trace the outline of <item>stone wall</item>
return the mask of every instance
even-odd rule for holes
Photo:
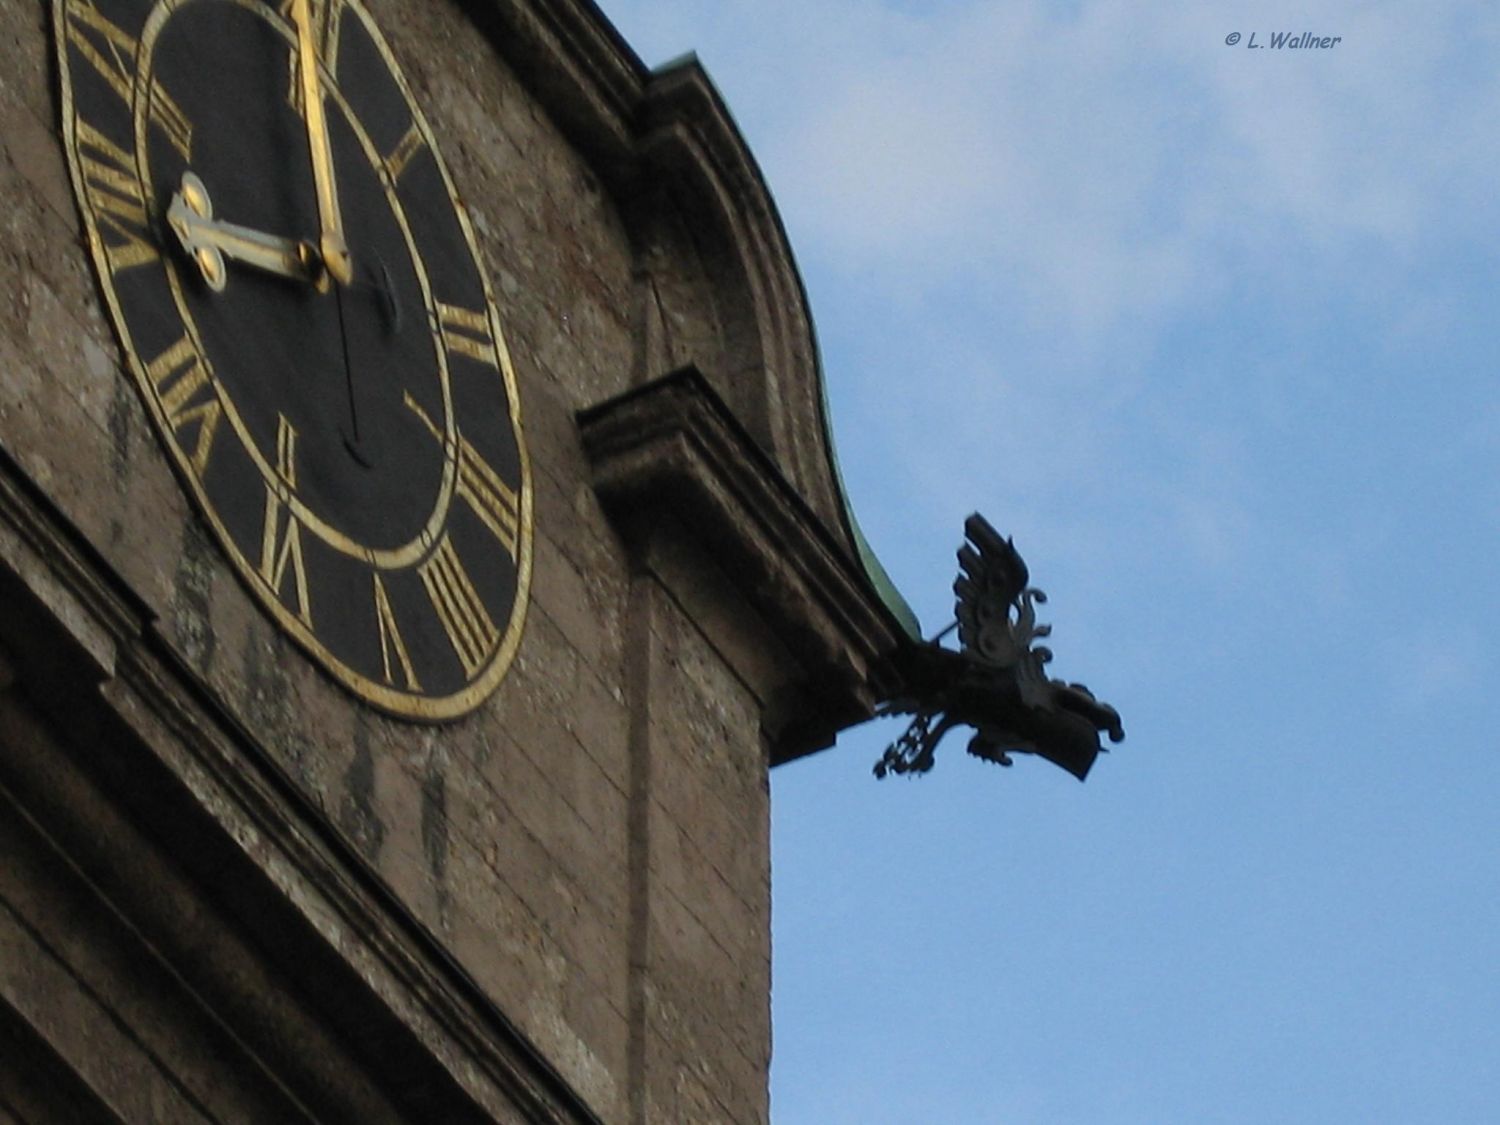
[[[300,913],[282,929],[360,965],[351,917],[320,912],[329,879],[373,879],[369,909],[397,946],[478,1011],[494,1008],[593,1115],[607,1121],[763,1121],[767,1115],[770,949],[767,767],[817,743],[872,702],[878,657],[895,632],[857,569],[828,462],[809,321],[773,207],[712,89],[696,66],[651,77],[585,4],[368,0],[431,123],[481,244],[517,373],[535,492],[534,577],[523,639],[510,673],[487,704],[455,724],[428,727],[388,718],[354,701],[304,657],[245,592],[175,481],[97,298],[60,142],[49,4],[15,0],[0,9],[0,293],[0,440],[13,480],[0,617],[11,709],[0,729],[0,759],[15,763],[46,741],[162,864],[182,862],[183,902],[223,903],[213,873],[163,851],[166,828],[132,821],[166,805],[110,791],[112,750],[89,735],[125,723],[133,751],[173,775],[168,745],[226,746],[222,761],[290,787],[287,838],[258,851],[229,795],[204,819]],[[713,448],[746,479],[707,504],[734,509],[734,549],[648,504],[600,499],[601,458],[583,440],[577,418],[689,365],[701,373],[697,394],[728,418]],[[170,1049],[138,1060],[151,1079],[104,1081],[79,1058],[117,1048],[34,1026],[13,994],[0,1009],[58,1069],[97,1089],[182,1091]],[[372,952],[365,981],[475,1105],[495,1106],[471,1061],[418,1018],[435,993],[402,993]],[[126,703],[160,697],[196,716],[191,734],[159,734]],[[84,573],[125,597],[130,624],[110,624],[72,594]],[[74,667],[19,629],[23,596],[63,649],[108,653]],[[129,973],[106,978],[96,1002],[127,1026],[152,1019],[128,999]],[[53,927],[52,904],[7,888],[15,915]],[[80,982],[91,943],[82,940],[47,964]],[[406,1114],[366,1060],[364,1075],[385,1116]],[[331,832],[326,860],[298,859],[298,836]],[[112,897],[129,929],[157,900]],[[121,667],[157,669],[150,692],[138,679],[110,694]],[[266,987],[298,989],[295,967],[270,967]],[[1,772],[19,809],[28,791],[12,768]],[[275,1119],[249,1093],[242,1120]],[[176,1120],[176,1112],[129,1111],[126,1120]],[[84,561],[61,569],[53,536]],[[248,925],[230,909],[214,925]],[[14,531],[34,516],[46,534]],[[108,719],[77,720],[97,704]]]

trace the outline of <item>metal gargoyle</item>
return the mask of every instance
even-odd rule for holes
[[[1050,626],[1037,624],[1035,606],[1046,602],[1044,592],[1030,587],[1027,567],[1009,539],[1001,537],[983,517],[974,513],[965,522],[966,543],[958,552],[960,572],[954,584],[959,652],[938,644],[946,630],[931,642],[911,644],[897,657],[901,692],[881,707],[879,714],[913,714],[906,732],[889,747],[874,768],[875,775],[923,773],[931,769],[937,744],[955,726],[970,726],[975,732],[967,748],[975,756],[1009,767],[1013,751],[1040,755],[1083,781],[1102,748],[1098,734],[1104,730],[1116,744],[1125,737],[1116,709],[1098,701],[1086,687],[1048,678],[1042,669],[1053,657],[1049,649],[1032,643],[1050,634]]]

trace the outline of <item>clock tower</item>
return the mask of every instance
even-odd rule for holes
[[[833,464],[810,312],[772,197],[717,92],[694,59],[648,70],[588,0],[39,0],[0,11],[0,176],[9,205],[0,242],[0,314],[0,1116],[29,1121],[765,1121],[770,1050],[768,768],[825,746],[889,691],[888,655],[913,625],[852,525]]]

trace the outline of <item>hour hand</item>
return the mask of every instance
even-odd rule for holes
[[[194,261],[208,286],[217,293],[227,285],[226,258],[275,275],[302,282],[317,283],[322,276],[322,263],[316,250],[306,242],[274,235],[215,219],[207,189],[193,172],[185,172],[180,189],[173,196],[167,212],[168,223],[188,256]]]

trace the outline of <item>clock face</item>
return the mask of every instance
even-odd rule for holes
[[[474,239],[428,127],[377,28],[356,0],[55,0],[66,148],[101,288],[140,390],[181,480],[244,582],[279,624],[347,689],[380,708],[410,718],[449,719],[476,707],[503,678],[519,640],[531,568],[531,488],[515,379]]]

